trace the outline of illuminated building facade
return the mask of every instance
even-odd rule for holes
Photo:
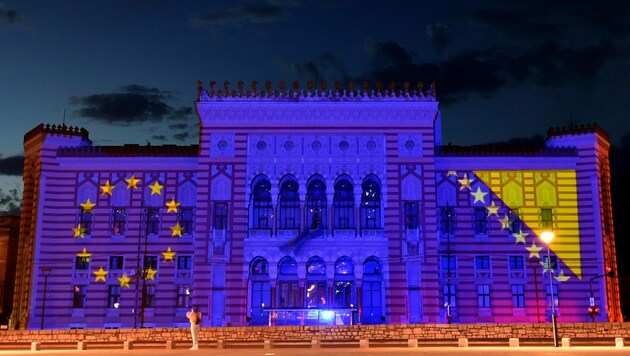
[[[305,89],[261,88],[216,89],[214,82],[207,89],[199,85],[196,107],[200,122],[200,143],[193,146],[93,146],[86,130],[40,125],[25,135],[25,188],[21,233],[25,269],[17,274],[30,284],[15,290],[19,308],[14,308],[14,326],[24,328],[145,327],[186,326],[185,312],[193,305],[201,306],[205,325],[309,325],[399,323],[545,322],[553,300],[563,322],[589,321],[589,295],[601,311],[593,317],[599,321],[621,321],[617,278],[606,276],[606,266],[616,267],[611,210],[607,134],[596,125],[550,130],[545,146],[538,149],[442,146],[441,118],[433,87],[368,88]],[[556,233],[548,253],[538,234],[547,230]]]

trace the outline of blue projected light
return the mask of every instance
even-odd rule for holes
[[[335,314],[334,311],[326,310],[320,312],[320,317],[321,319],[329,321],[333,319]]]

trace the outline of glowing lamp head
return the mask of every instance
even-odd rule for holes
[[[552,242],[555,237],[555,233],[552,231],[543,231],[540,235],[541,240],[546,244],[548,245]]]

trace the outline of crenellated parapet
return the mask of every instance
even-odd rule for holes
[[[410,100],[421,101],[436,101],[436,93],[435,82],[431,82],[427,87],[421,80],[414,86],[406,80],[401,87],[395,82],[391,81],[386,89],[381,82],[377,81],[374,88],[369,88],[368,83],[364,81],[360,87],[351,80],[344,89],[339,81],[335,82],[334,88],[328,86],[327,81],[322,81],[318,89],[311,80],[307,82],[306,88],[300,88],[300,83],[294,80],[292,88],[287,88],[285,82],[278,82],[278,88],[273,88],[270,81],[265,82],[265,89],[260,88],[255,80],[251,84],[251,89],[244,89],[244,81],[238,81],[236,89],[230,89],[230,82],[225,81],[222,88],[217,88],[216,81],[211,81],[208,89],[203,87],[201,81],[198,81],[198,95],[197,100],[201,102],[210,101],[235,100],[285,101],[364,101],[387,100],[406,101]]]
[[[569,136],[573,136],[596,133],[606,139],[606,141],[610,141],[608,133],[601,128],[598,124],[592,124],[591,123],[578,125],[576,124],[572,124],[568,126],[551,128],[547,131],[548,138],[557,137]]]
[[[143,146],[136,144],[126,144],[122,146],[94,146],[72,147],[62,147],[58,149],[58,156],[61,157],[194,157],[198,156],[199,145],[182,146],[170,145],[153,146],[151,145]]]
[[[83,140],[89,141],[89,133],[86,129],[82,128],[63,125],[57,125],[45,124],[41,123],[33,129],[26,133],[24,137],[25,142],[40,133],[57,135],[64,136],[79,136]]]

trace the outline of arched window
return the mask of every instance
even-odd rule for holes
[[[306,289],[306,308],[324,308],[329,304],[328,301],[326,275],[326,266],[324,261],[322,258],[315,256],[310,259],[307,263]]]
[[[268,179],[262,178],[255,182],[253,190],[252,229],[271,229],[270,221],[272,213],[271,195],[270,193],[271,185]]]
[[[278,229],[299,229],[299,222],[300,218],[299,213],[299,206],[300,204],[298,190],[298,183],[294,177],[288,177],[283,180],[280,187],[280,191],[278,211]]]
[[[369,176],[364,181],[362,185],[361,208],[361,228],[366,229],[377,229],[382,228],[381,223],[381,188],[380,183],[377,178],[373,176]]]
[[[268,272],[268,265],[267,260],[261,257],[255,257],[250,264],[250,296],[251,308],[250,312],[252,325],[268,325],[268,312],[265,311],[265,308],[271,307],[271,295],[270,280]]]
[[[335,190],[333,203],[334,221],[334,229],[354,229],[354,188],[351,182],[346,178],[340,178],[335,185]]]
[[[327,205],[326,186],[323,180],[319,177],[311,179],[307,186],[306,209],[306,215],[307,219],[306,224],[308,229],[314,229],[319,227],[326,228],[327,224]]]
[[[278,267],[277,298],[276,303],[278,308],[296,308],[300,307],[299,288],[297,270],[297,262],[292,258],[287,256],[280,260]]]
[[[379,260],[375,257],[368,257],[364,263],[363,268],[363,278],[362,287],[363,291],[362,296],[362,324],[378,324],[383,322],[383,316],[382,297],[383,293],[382,282],[382,266]]]
[[[354,275],[354,264],[350,258],[346,256],[342,256],[336,261],[335,266],[334,293],[334,307],[339,308],[350,308],[354,306],[354,284],[355,280]]]

